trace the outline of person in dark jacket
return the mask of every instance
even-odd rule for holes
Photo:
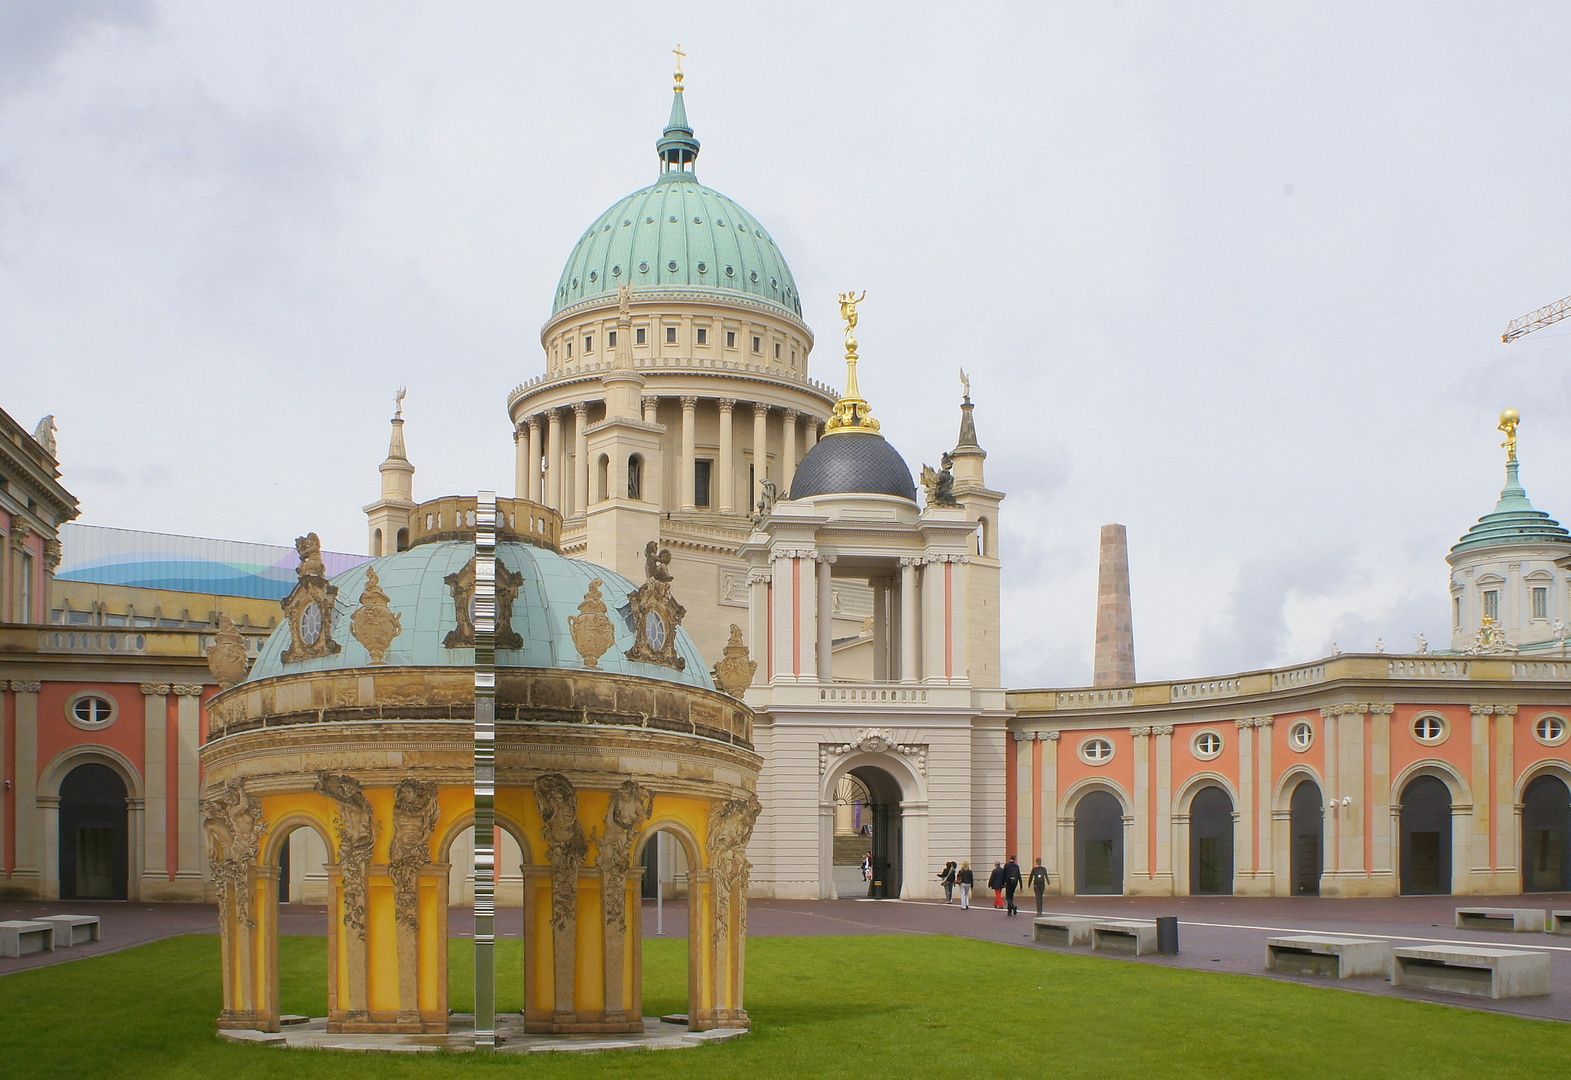
[[[957,863],[949,860],[937,875],[944,890],[946,904],[952,903],[953,893],[957,875]]]
[[[1014,897],[1016,891],[1022,882],[1022,872],[1015,855],[1010,855],[1008,861],[1002,868],[1002,884],[1005,895],[1008,915],[1013,916],[1018,914]]]
[[[1049,883],[1048,874],[1042,864],[1042,860],[1037,858],[1029,876],[1028,882],[1035,894],[1037,916],[1041,916],[1043,912],[1044,894]]]
[[[957,872],[956,879],[959,886],[961,907],[963,911],[969,909],[974,881],[974,877],[969,862],[963,862]]]
[[[1003,908],[1002,890],[1003,886],[1003,864],[995,861],[995,865],[989,876],[987,887],[994,892],[994,908]]]

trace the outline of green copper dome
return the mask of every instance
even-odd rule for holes
[[[1490,547],[1530,544],[1550,544],[1571,546],[1571,534],[1556,521],[1532,506],[1519,480],[1518,471],[1519,464],[1515,459],[1508,461],[1506,484],[1494,511],[1481,518],[1451,549],[1452,554]]]
[[[627,196],[597,218],[579,241],[567,261],[554,297],[552,315],[586,301],[613,299],[624,283],[639,291],[651,290],[712,293],[719,297],[739,295],[774,305],[800,318],[801,305],[792,274],[774,240],[752,215],[726,196],[699,183],[692,169],[700,146],[687,122],[682,89],[677,89],[669,123],[657,145],[663,171],[657,182]]]

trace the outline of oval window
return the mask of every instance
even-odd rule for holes
[[[1314,728],[1308,721],[1298,721],[1291,726],[1289,733],[1289,742],[1292,749],[1299,752],[1307,751],[1314,744]]]
[[[1085,740],[1079,747],[1079,757],[1088,764],[1101,765],[1111,760],[1114,755],[1114,746],[1108,739],[1098,737]]]

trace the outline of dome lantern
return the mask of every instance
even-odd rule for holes
[[[685,112],[682,61],[684,54],[679,46],[672,51],[678,59],[674,76],[673,101],[668,122],[661,139],[657,143],[657,152],[662,162],[662,174],[679,173],[691,176],[701,143],[695,138]]]

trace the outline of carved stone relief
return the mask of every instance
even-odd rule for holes
[[[684,670],[686,661],[677,652],[677,630],[685,614],[685,608],[672,597],[670,590],[671,575],[668,568],[671,560],[670,550],[660,550],[657,541],[649,541],[645,547],[646,580],[629,598],[632,610],[636,641],[626,654],[629,659]]]
[[[746,859],[746,847],[761,807],[756,796],[750,794],[711,807],[708,829],[708,848],[714,895],[716,934],[722,941],[730,934],[731,901],[736,898],[745,899],[750,878],[751,863]],[[735,932],[738,936],[746,936],[745,905],[741,910]]]
[[[402,632],[401,615],[391,610],[389,595],[380,588],[379,578],[374,568],[368,568],[365,587],[360,597],[360,606],[351,617],[351,632],[355,639],[368,650],[373,665],[383,665],[392,643]]]
[[[221,687],[229,687],[244,680],[248,671],[249,657],[244,639],[229,616],[220,613],[218,620],[218,631],[213,645],[206,650],[209,669]]]
[[[723,651],[723,657],[714,666],[713,677],[722,690],[739,699],[752,684],[758,665],[756,661],[752,660],[741,630],[737,624],[731,624],[729,640]]]
[[[261,841],[267,825],[262,816],[261,800],[246,792],[243,777],[227,780],[213,797],[201,801],[200,807],[207,833],[210,878],[217,887],[221,927],[227,928],[228,899],[232,890],[238,918],[242,924],[253,928],[257,925],[250,908],[249,871],[259,862]]]
[[[551,923],[554,930],[563,931],[571,928],[576,916],[577,874],[587,855],[587,837],[577,818],[577,802],[575,789],[567,777],[559,773],[548,773],[537,778],[534,785],[539,810],[545,826],[546,852],[552,871],[552,908]]]
[[[626,931],[626,879],[631,865],[632,851],[644,824],[652,814],[653,792],[633,779],[627,779],[613,793],[606,820],[606,830],[599,846],[599,862],[602,874],[606,922],[619,931]]]
[[[340,809],[335,824],[339,838],[338,861],[342,872],[345,924],[362,942],[366,936],[366,894],[368,869],[372,858],[376,833],[373,808],[361,789],[359,781],[349,775],[320,772],[314,790],[336,801]]]
[[[342,650],[332,634],[337,588],[328,582],[319,537],[313,532],[294,541],[301,560],[297,573],[297,583],[282,605],[290,630],[290,645],[280,658],[286,664],[333,655]]]
[[[577,616],[569,616],[568,621],[573,641],[587,668],[599,668],[599,660],[615,643],[615,628],[607,614],[607,607],[601,595],[602,578],[595,578],[589,585]]]
[[[420,870],[430,862],[430,842],[440,815],[437,783],[406,778],[399,783],[395,791],[393,829],[390,852],[389,873],[393,881],[397,923],[412,930],[418,929],[418,881]]]
[[[443,640],[445,648],[475,647],[475,635],[473,622],[475,590],[475,560],[471,559],[459,572],[445,576],[444,580],[451,590],[455,605],[457,625]],[[508,569],[498,558],[495,563],[495,585],[496,615],[495,648],[499,650],[515,650],[523,648],[523,639],[512,627],[513,604],[524,581],[523,574]]]

